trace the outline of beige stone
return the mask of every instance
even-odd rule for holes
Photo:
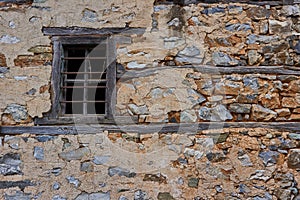
[[[254,120],[258,121],[263,120],[261,121],[266,121],[270,120],[274,118],[276,118],[277,114],[277,113],[269,109],[263,107],[259,105],[252,105],[252,115]]]
[[[289,83],[288,91],[292,92],[293,93],[300,93],[300,80],[294,80]]]
[[[300,114],[291,114],[290,118],[288,119],[291,120],[300,120]]]
[[[282,106],[288,108],[296,108],[300,106],[300,105],[296,100],[294,97],[283,97],[282,100]]]
[[[215,87],[215,93],[218,94],[237,95],[240,93],[242,87],[242,83],[230,81],[226,80],[227,81],[217,83]]]
[[[289,109],[287,108],[283,108],[281,109],[277,109],[275,110],[277,113],[279,117],[285,117],[290,115],[291,113]]]
[[[267,108],[272,109],[279,108],[281,103],[280,104],[279,94],[277,93],[268,94],[270,93],[263,95],[260,96],[259,100],[261,101],[263,106]]]
[[[300,108],[295,108],[297,109],[293,109],[293,113],[295,113],[299,114],[300,112]]]

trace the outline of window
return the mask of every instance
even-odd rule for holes
[[[84,45],[80,44],[76,45],[64,45],[63,48],[62,64],[61,85],[60,105],[61,109],[61,115],[74,114],[87,115],[94,114],[105,115],[107,102],[105,97],[107,89],[106,85],[107,81],[106,77],[107,69],[106,71],[107,61],[107,42],[105,38],[100,44],[92,44]]]
[[[104,28],[98,29],[82,27],[43,27],[42,31],[44,35],[49,36],[52,41],[53,51],[51,86],[51,97],[52,107],[50,113],[45,113],[43,118],[35,118],[35,124],[40,125],[53,125],[83,123],[117,123],[125,123],[132,122],[132,119],[128,120],[127,116],[115,116],[116,93],[115,90],[117,77],[116,56],[116,46],[132,44],[132,35],[141,36],[145,33],[145,28]],[[125,69],[118,64],[118,77],[122,76]]]
[[[116,68],[115,57],[115,46],[114,41],[111,36],[65,36],[61,37],[53,37],[53,66],[51,83],[52,89],[52,107],[51,112],[46,115],[43,119],[36,119],[36,124],[71,124],[75,122],[90,123],[111,123],[113,118],[115,103]]]

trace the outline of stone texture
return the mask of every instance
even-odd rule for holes
[[[215,65],[220,66],[235,66],[239,64],[239,61],[235,59],[224,53],[220,52],[214,52],[212,55],[212,60]]]
[[[53,189],[55,190],[59,190],[60,188],[60,184],[57,182],[55,182],[52,186]]]
[[[276,164],[279,158],[279,153],[274,151],[267,151],[265,152],[261,152],[259,155],[260,158],[262,159],[265,166],[271,166]]]
[[[130,172],[129,170],[119,167],[109,167],[108,171],[108,175],[111,176],[117,175],[120,176],[124,176],[130,178],[132,178],[136,176],[136,173],[134,172]]]
[[[206,101],[206,99],[203,95],[192,89],[188,89],[187,91],[189,96],[188,97],[189,101],[190,100],[193,105],[194,106],[198,105]]]
[[[52,197],[52,200],[68,200],[65,198],[60,196],[60,195],[56,195]]]
[[[263,121],[267,121],[271,119],[276,118],[277,114],[277,113],[269,109],[263,107],[259,105],[252,105],[252,111],[253,119],[257,121],[261,120]]]
[[[260,101],[261,101],[263,106],[267,108],[272,109],[279,108],[281,103],[280,100],[279,94],[277,93],[268,94],[270,93],[266,94],[260,97]]]
[[[275,42],[279,40],[278,36],[274,36],[262,35],[258,35],[252,34],[248,36],[247,37],[247,44],[263,43],[267,44],[268,43]]]
[[[255,50],[249,50],[248,53],[248,64],[251,65],[255,65],[261,58],[260,54]]]
[[[137,190],[134,194],[134,200],[147,200],[148,198],[148,196],[146,192],[141,190]]]
[[[3,70],[0,69],[0,73],[4,73],[7,72],[7,68],[4,67],[7,67],[6,58],[4,54],[0,53],[0,68],[3,68],[1,69]]]
[[[147,67],[146,66],[146,64],[142,64],[138,63],[135,61],[133,62],[131,62],[127,64],[127,68],[130,69],[139,69]]]
[[[289,168],[295,169],[299,170],[300,168],[300,150],[298,149],[294,149],[290,150],[290,151],[287,162]]]
[[[211,111],[211,121],[223,121],[230,120],[232,119],[232,115],[230,113],[224,105],[217,105],[217,106],[212,108]]]
[[[179,47],[185,44],[185,42],[183,38],[175,37],[168,37],[170,38],[165,38],[164,41],[164,47],[167,49],[172,49],[178,47]]]
[[[246,154],[238,156],[238,158],[240,161],[242,166],[246,167],[250,167],[254,165],[253,164],[251,161],[250,157]]]
[[[180,51],[175,59],[175,61],[176,61],[183,64],[201,64],[203,60],[203,55],[198,48],[194,46],[184,48],[182,51]]]
[[[297,100],[293,97],[283,97],[282,100],[282,106],[288,108],[296,108],[300,106],[300,105]]]
[[[83,10],[82,13],[82,21],[87,22],[96,22],[98,19],[97,20],[98,16],[98,15],[96,11],[89,9],[87,9],[87,8]]]
[[[227,30],[232,32],[237,31],[249,31],[247,30],[251,31],[252,29],[250,25],[251,24],[246,23],[242,24],[238,23],[234,24],[227,24],[225,28]]]
[[[90,152],[89,148],[85,147],[82,148],[81,148],[71,151],[67,152],[63,152],[59,154],[59,157],[64,160],[68,161],[75,160],[80,160],[84,157],[90,153]]]
[[[35,54],[48,53],[52,53],[52,49],[51,46],[48,46],[39,45],[32,47],[29,49],[28,50],[28,51],[33,53]]]
[[[102,165],[108,162],[109,162],[109,161],[111,157],[112,156],[94,156],[93,163],[97,165]]]
[[[251,104],[246,104],[232,103],[234,104],[230,104],[229,109],[230,112],[239,113],[243,114],[250,113],[251,109]]]
[[[6,194],[4,195],[4,199],[7,200],[29,200],[31,199],[31,195],[27,193],[25,193],[21,191],[16,191],[15,194],[10,195]]]
[[[199,118],[204,120],[213,121],[224,121],[232,119],[232,115],[230,113],[226,108],[224,105],[218,105],[215,107],[211,108],[205,107],[201,107],[198,112],[199,114]]]
[[[212,162],[221,162],[225,160],[226,158],[226,157],[223,153],[215,152],[210,152],[206,154],[207,159]]]
[[[197,116],[195,112],[196,111],[190,110],[184,110],[186,111],[182,111],[180,114],[180,122],[185,123],[189,123],[196,122],[197,118]]]
[[[211,79],[206,79],[202,80],[196,80],[197,88],[200,93],[206,95],[212,95],[212,94],[214,90],[214,84]]]
[[[87,172],[93,172],[94,168],[92,163],[90,162],[83,162],[82,164],[81,162],[80,171]]]
[[[143,179],[143,181],[148,181],[162,183],[167,183],[167,179],[164,175],[159,173],[160,174],[145,174],[145,175]]]
[[[22,174],[20,166],[22,162],[20,159],[20,155],[19,154],[15,154],[9,153],[10,154],[6,154],[1,157],[0,158],[0,174],[5,175],[3,176],[10,175],[20,175]]]
[[[171,195],[170,193],[166,192],[162,192],[158,193],[157,199],[160,200],[175,200]]]
[[[192,177],[194,178],[189,178],[188,182],[188,186],[192,188],[197,188],[199,183],[199,178],[196,178]]]
[[[282,22],[275,20],[269,20],[269,30],[270,34],[283,33],[291,31],[291,26],[289,22],[285,21],[286,22]]]
[[[89,193],[83,193],[79,195],[74,199],[77,200],[99,200],[97,199],[106,200],[110,200],[111,198],[110,199],[110,195],[107,191],[107,193],[97,192],[99,193],[93,193],[87,194]]]
[[[81,182],[73,176],[70,176],[66,177],[66,178],[68,182],[69,183],[73,185],[74,185],[74,187],[78,188],[80,186]]]
[[[53,140],[57,138],[56,136],[46,135],[41,135],[34,137],[38,142],[47,142]]]
[[[138,106],[134,104],[129,104],[128,106],[131,112],[136,115],[142,115],[149,114],[149,113],[148,109],[146,105],[140,106]]]
[[[291,133],[287,136],[291,139],[296,140],[300,140],[300,134],[298,133]]]
[[[21,105],[15,104],[9,104],[11,105],[7,106],[4,112],[5,113],[10,114],[14,120],[14,121],[19,122],[23,122],[21,121],[26,120],[28,119],[28,115],[26,107]]]
[[[9,44],[15,44],[20,42],[20,39],[14,36],[8,35],[2,35],[0,38],[0,43]]]
[[[289,16],[299,16],[300,14],[300,9],[299,5],[295,4],[296,5],[287,5],[282,7],[281,12],[283,14]]]
[[[254,20],[260,20],[264,19],[269,18],[269,17],[271,13],[271,11],[266,9],[267,8],[256,6],[254,7],[252,7],[247,10],[247,16]]]
[[[288,108],[285,108],[281,109],[277,109],[275,110],[277,113],[279,117],[285,117],[290,115],[291,113],[289,109]]]
[[[14,61],[15,66],[25,67],[36,66],[44,66],[50,64],[51,64],[52,58],[52,54],[50,53],[41,53],[43,54],[29,55],[21,55],[17,57]]]
[[[241,83],[228,80],[224,80],[226,81],[223,81],[216,83],[214,93],[217,94],[221,94],[226,95],[224,94],[231,95],[238,95],[240,91],[241,87],[242,89],[242,85]]]
[[[44,160],[44,148],[40,147],[34,147],[34,157],[38,160]]]

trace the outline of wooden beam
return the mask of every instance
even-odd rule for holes
[[[127,27],[123,28],[103,28],[99,29],[82,27],[43,27],[41,31],[45,34],[43,35],[54,36],[67,36],[86,35],[112,35],[116,34],[127,35],[136,34],[141,35],[145,32],[146,28],[131,28]]]
[[[284,5],[300,4],[300,0],[264,0],[266,1],[258,0],[175,0],[171,1],[161,0],[156,0],[156,1],[155,5],[164,4],[177,4],[182,6],[183,5],[196,4],[205,3],[203,4],[222,3],[240,3],[258,5],[269,5],[273,6]]]
[[[115,116],[112,118],[108,119],[103,116],[81,116],[69,117],[65,116],[56,118],[45,116],[47,117],[41,118],[35,118],[34,123],[37,125],[53,125],[57,126],[64,125],[85,124],[137,124],[138,122],[138,117],[136,116]]]
[[[216,74],[214,75],[221,74],[219,75],[228,74],[235,74],[233,73],[242,74],[259,74],[282,75],[299,75],[300,77],[300,70],[296,68],[287,66],[245,66],[223,67],[214,66],[200,65],[195,66],[189,65],[185,65],[183,66],[167,66],[156,68],[146,68],[138,70],[128,70],[124,72],[122,73],[124,74],[118,74],[118,78],[121,79],[120,78],[124,81],[135,78],[141,77],[145,77],[154,75],[158,73],[161,71],[169,69],[175,69],[173,68],[180,69],[189,68],[194,70],[195,71],[207,74]]]
[[[163,124],[123,125],[105,125],[101,124],[89,125],[57,126],[30,126],[32,127],[24,126],[0,126],[0,135],[34,134],[51,135],[67,135],[86,134],[90,134],[101,133],[104,131],[114,132],[135,133],[143,134],[160,133],[170,133],[189,134],[193,135],[198,133],[200,131],[212,129],[235,128],[261,128],[272,129],[280,131],[300,132],[300,122],[236,122],[204,122],[200,123],[196,123],[190,124],[191,123],[169,124]]]
[[[199,66],[192,66],[193,69],[194,67],[197,71],[205,73],[212,73],[229,74],[235,73],[244,74],[251,74],[255,73],[264,74],[286,75],[300,75],[300,70],[295,70],[297,69],[287,66],[239,66],[229,67]]]

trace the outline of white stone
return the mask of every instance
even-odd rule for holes
[[[0,43],[10,44],[14,44],[20,42],[20,39],[14,36],[6,35],[4,35],[0,37]]]
[[[186,111],[182,111],[180,115],[180,122],[184,123],[195,122],[197,121],[197,117],[195,111],[191,110],[184,110]]]
[[[27,79],[29,77],[25,76],[14,76],[14,79],[18,81],[22,81]]]
[[[130,69],[139,69],[147,67],[146,66],[146,64],[140,64],[135,61],[131,62],[130,61],[127,65],[127,68]]]
[[[185,40],[183,38],[175,37],[168,37],[170,38],[165,38],[164,41],[164,47],[167,49],[171,49],[181,46],[181,45],[185,44]]]
[[[9,21],[9,27],[12,28],[16,28],[15,22],[13,21]]]
[[[299,16],[300,14],[300,9],[299,5],[286,5],[288,6],[283,6],[281,10],[281,13],[288,16]]]

